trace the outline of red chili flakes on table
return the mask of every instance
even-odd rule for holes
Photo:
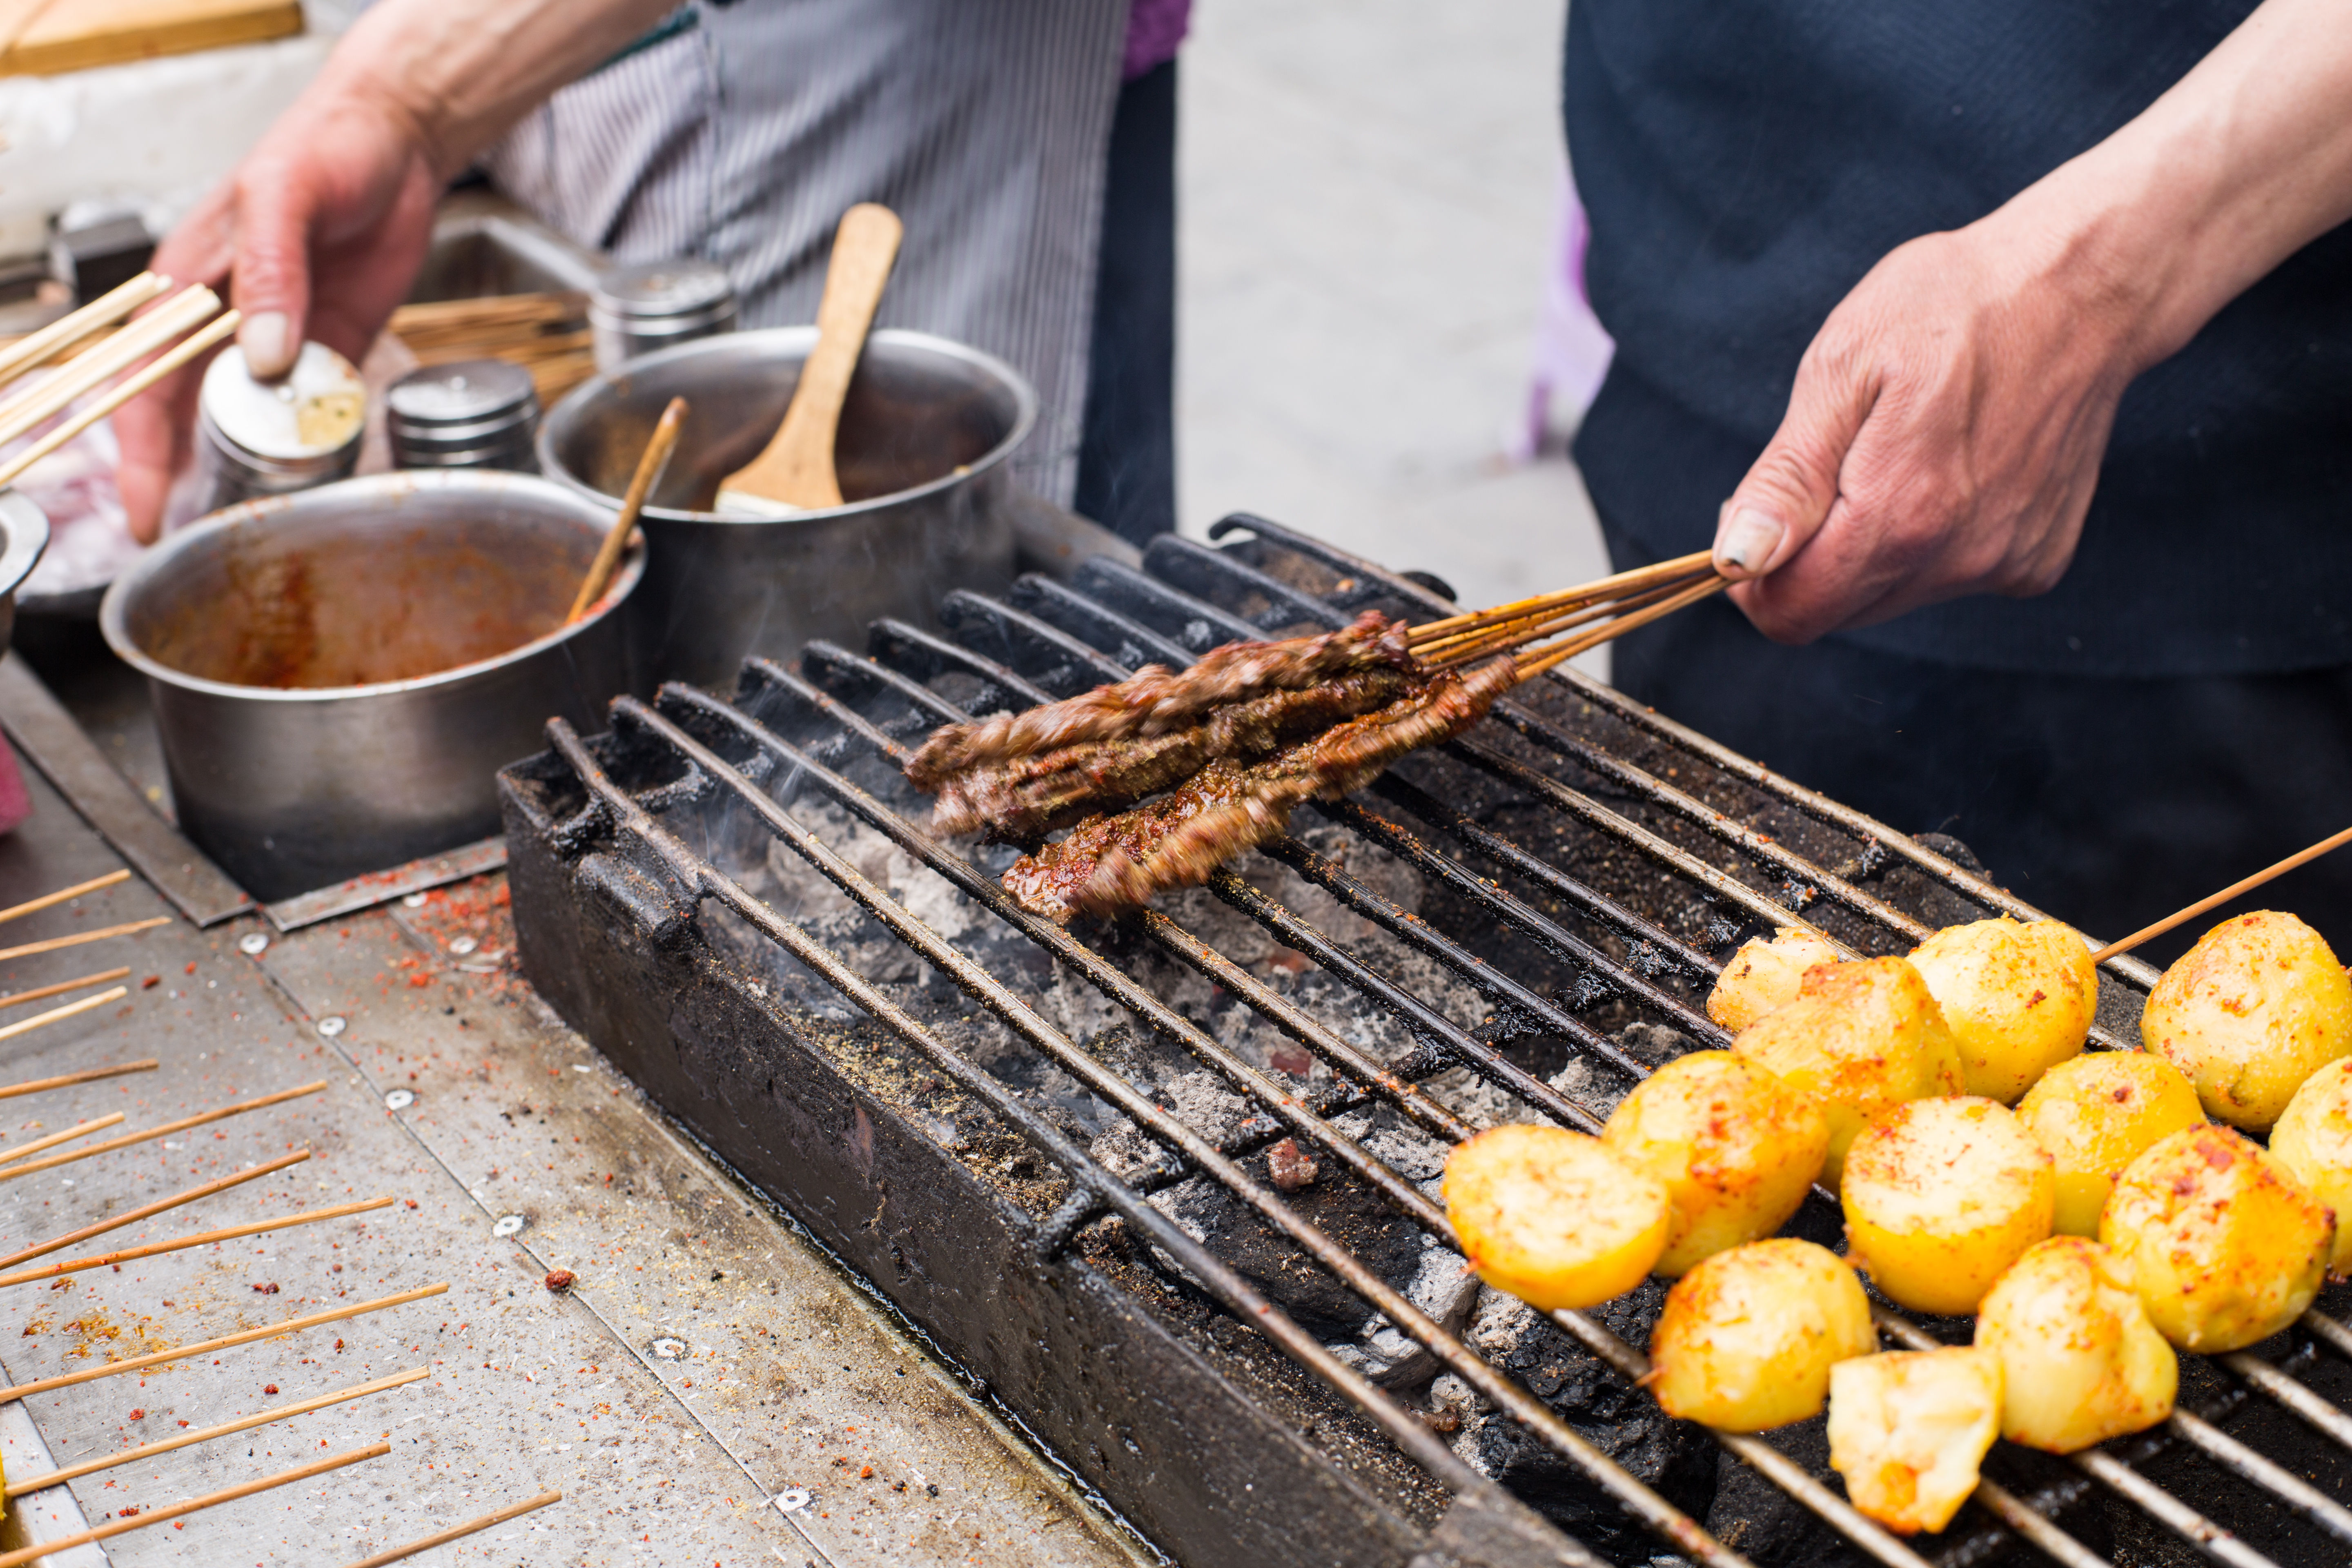
[[[195,961],[191,961],[186,963],[184,973],[190,974],[195,973],[197,966]]]
[[[861,1467],[859,1473],[861,1479],[871,1479],[875,1473],[871,1464]]]
[[[264,1393],[268,1395],[277,1395],[279,1392],[278,1385],[274,1384],[265,1384]]]
[[[135,1421],[143,1420],[147,1414],[143,1408],[134,1408],[130,1413],[129,1419]]]
[[[572,1270],[559,1268],[551,1271],[545,1276],[543,1283],[549,1291],[560,1294],[570,1290],[575,1283],[575,1277]]]
[[[154,988],[160,984],[161,981],[160,975],[151,975],[142,979],[140,985],[142,990]]]
[[[279,1293],[280,1288],[277,1282],[255,1283],[252,1288],[257,1293],[271,1295]]]
[[[136,1517],[141,1511],[140,1508],[134,1505],[127,1505],[118,1510],[119,1516],[126,1518]]]

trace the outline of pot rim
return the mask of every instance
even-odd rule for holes
[[[0,489],[0,532],[5,532],[5,542],[0,542],[0,597],[14,595],[34,570],[51,539],[50,525],[42,509],[20,491],[11,488]]]
[[[763,518],[646,505],[641,512],[641,521],[751,527],[790,526],[827,522],[893,508],[969,483],[1010,458],[1034,430],[1039,413],[1038,396],[1027,379],[1005,361],[973,347],[928,332],[895,328],[871,331],[867,340],[924,350],[976,365],[1013,391],[1017,407],[1012,427],[998,444],[961,469],[917,486],[833,508],[809,509],[781,517]],[[622,498],[597,489],[557,461],[551,433],[602,391],[635,374],[743,344],[806,351],[814,347],[819,331],[814,324],[740,331],[702,337],[633,358],[609,374],[601,374],[573,388],[547,411],[540,424],[534,447],[543,474],[604,506],[617,508]]]
[[[627,549],[603,601],[577,624],[562,626],[493,658],[406,679],[338,687],[285,688],[235,684],[200,677],[163,663],[136,645],[126,629],[127,603],[180,554],[219,534],[287,512],[310,512],[332,500],[403,497],[422,491],[518,493],[554,504],[553,511],[589,523],[592,512],[616,514],[616,509],[596,507],[575,490],[538,477],[500,469],[409,470],[360,477],[280,496],[257,498],[223,509],[166,536],[118,574],[99,607],[100,630],[112,651],[149,679],[191,692],[240,700],[299,704],[388,697],[452,687],[522,662],[585,633],[619,612],[644,575],[646,550],[642,540]]]

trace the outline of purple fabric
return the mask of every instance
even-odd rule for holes
[[[1192,0],[1131,0],[1123,58],[1123,79],[1130,81],[1175,58],[1188,30]]]

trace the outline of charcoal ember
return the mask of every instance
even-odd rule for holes
[[[1704,1517],[1708,1531],[1760,1568],[1843,1568],[1867,1561],[1834,1530],[1727,1450],[1718,1449],[1717,1483],[1712,1505]],[[1841,1496],[1842,1485],[1829,1467],[1825,1415],[1772,1431],[1766,1439]]]
[[[1483,1293],[1467,1335],[1469,1344],[1541,1399],[1584,1438],[1692,1517],[1705,1517],[1717,1489],[1717,1446],[1699,1427],[1667,1417],[1651,1400],[1550,1321],[1516,1300],[1490,1289]],[[1455,1453],[1612,1562],[1644,1563],[1665,1548],[1584,1474],[1505,1414],[1482,1405],[1453,1439]],[[1624,1340],[1643,1346],[1664,1298],[1664,1282],[1654,1279],[1588,1314]],[[1450,1408],[1462,1409],[1458,1394],[1433,1386],[1433,1396],[1447,1394]]]
[[[1636,1021],[1612,1036],[1613,1042],[1636,1060],[1654,1068],[1700,1047],[1696,1043],[1679,1031],[1668,1026]]]
[[[1301,1151],[1294,1139],[1286,1138],[1271,1145],[1266,1153],[1270,1179],[1276,1187],[1286,1194],[1294,1194],[1313,1184],[1319,1173],[1319,1167],[1316,1161]]]
[[[1907,861],[1897,860],[1881,875],[1877,890],[1879,897],[1936,929],[1983,920],[1992,913],[1948,887],[1928,873]],[[1916,843],[1990,881],[1992,875],[1963,842],[1946,835],[1928,833],[1916,836]]]

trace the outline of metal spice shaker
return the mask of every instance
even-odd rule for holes
[[[318,342],[305,342],[289,374],[274,384],[257,381],[248,373],[241,348],[233,344],[213,360],[201,384],[196,452],[203,478],[199,515],[255,497],[295,492],[351,476],[359,457],[367,398],[358,370],[344,357]]]
[[[401,377],[386,391],[387,424],[394,466],[398,468],[484,468],[536,473],[533,445],[540,412],[532,376],[523,366],[499,359],[479,359],[422,367]]]
[[[735,330],[739,317],[732,282],[722,268],[696,259],[676,259],[625,266],[603,274],[590,296],[588,311],[595,363],[600,374],[611,375],[628,359],[696,339]]]

